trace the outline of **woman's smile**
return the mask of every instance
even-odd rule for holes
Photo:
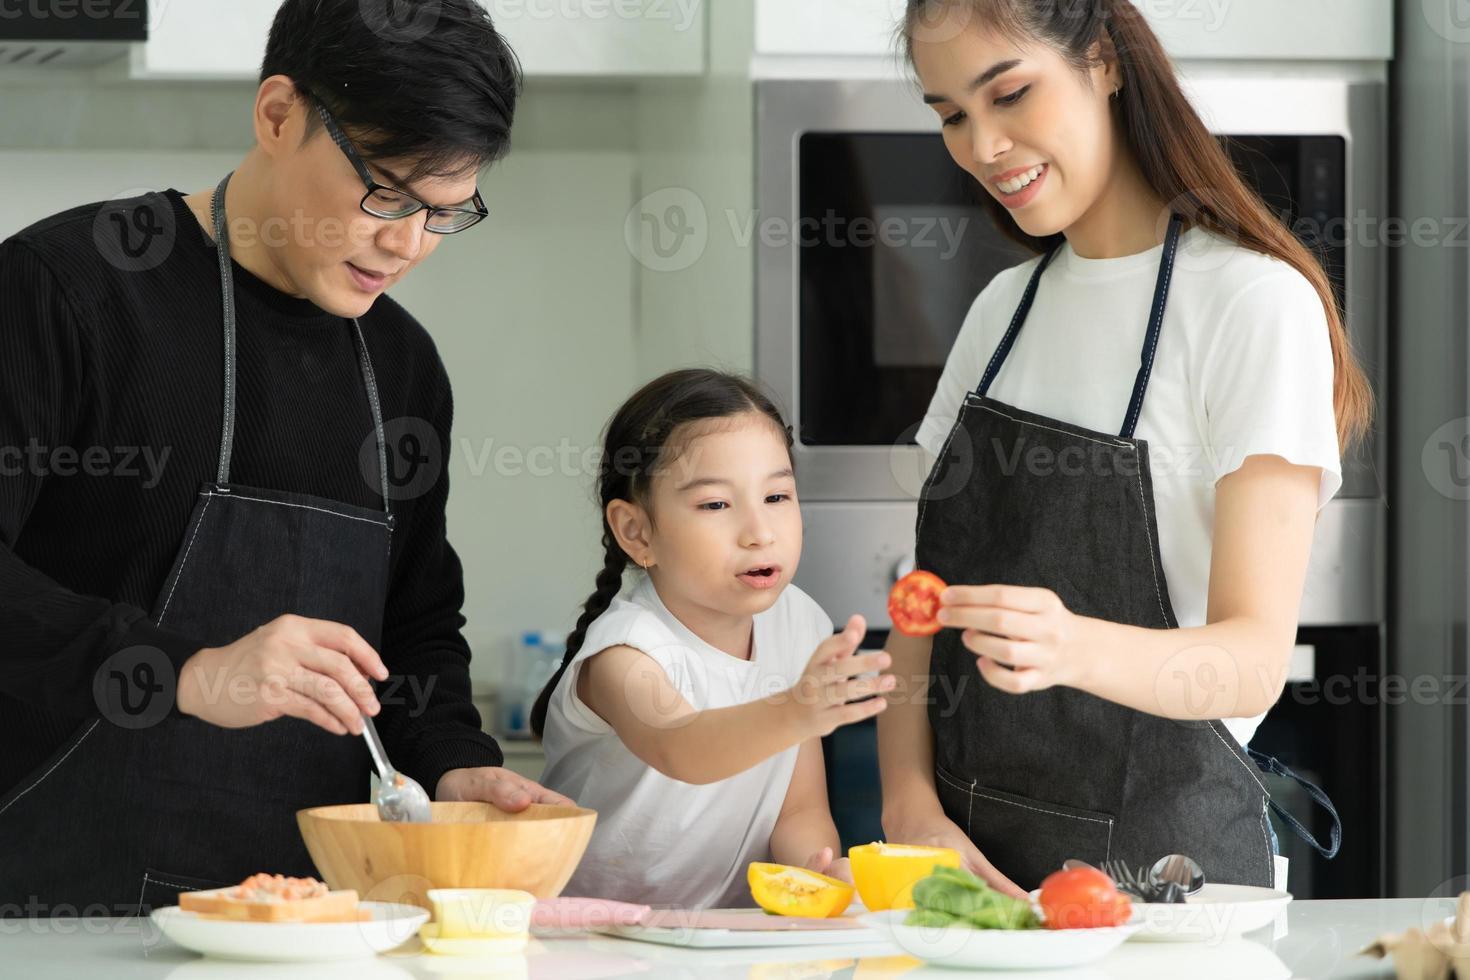
[[[1011,170],[990,181],[996,196],[1006,207],[1015,210],[1030,204],[1038,195],[1050,171],[1049,164],[1039,164],[1032,167]]]

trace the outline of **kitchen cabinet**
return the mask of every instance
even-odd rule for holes
[[[490,0],[486,3],[493,19],[518,54],[528,75],[567,77],[598,77],[607,76],[656,77],[698,76],[705,72],[707,60],[707,0]]]
[[[228,4],[207,0],[166,0],[150,5],[149,40],[133,47],[131,55],[131,74],[133,78],[167,80],[230,79],[247,80],[257,76],[269,28],[279,3],[274,0],[234,0]]]
[[[802,55],[825,56],[893,54],[896,50],[895,32],[905,10],[905,0],[756,0],[756,50],[758,55]]]
[[[703,75],[707,59],[706,4],[701,0],[483,0],[494,22],[517,52],[528,77],[605,78],[679,77]],[[149,40],[133,47],[130,75],[139,80],[255,80],[269,30],[280,0],[165,0],[152,5]],[[406,4],[398,15],[398,0],[361,0],[364,16],[375,17],[386,29],[411,33],[418,27]],[[433,4],[416,8],[432,16]]]
[[[1134,0],[1159,34],[1173,58],[1190,59],[1390,60],[1393,49],[1393,3],[1383,0]],[[895,53],[894,33],[905,9],[905,0],[756,0],[757,55],[779,56],[891,56]]]

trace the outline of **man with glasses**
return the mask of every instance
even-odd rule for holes
[[[294,815],[306,807],[367,801],[371,764],[362,734],[371,717],[393,765],[439,800],[484,800],[508,811],[567,800],[502,768],[503,756],[471,703],[460,562],[445,537],[446,476],[401,481],[429,442],[449,446],[453,402],[445,369],[427,332],[385,293],[453,234],[465,232],[488,216],[476,175],[506,152],[521,77],[514,56],[475,0],[412,0],[385,6],[353,0],[285,0],[273,24],[252,114],[254,148],[211,192],[167,192],[59,213],[0,244],[0,745],[0,915],[118,914],[175,902],[180,890],[233,885],[254,872],[313,875]],[[383,883],[387,900],[420,883]]]

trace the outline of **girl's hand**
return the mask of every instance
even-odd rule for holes
[[[892,664],[887,652],[854,655],[866,632],[864,617],[853,615],[843,631],[820,643],[799,680],[784,696],[803,738],[826,736],[839,727],[875,716],[887,706],[886,698],[872,696],[885,694],[894,688],[896,678],[878,673]],[[878,674],[870,677],[860,677],[864,674]]]
[[[853,884],[849,860],[845,857],[834,860],[833,848],[825,846],[821,851],[814,855],[806,861],[804,867],[815,872],[836,878],[849,884]]]
[[[979,586],[950,586],[941,595],[940,624],[963,630],[962,643],[977,656],[977,667],[985,681],[1002,692],[1020,694],[1056,686],[1079,687],[1086,658],[1082,635],[1085,618],[1071,613],[1053,591],[1042,588],[996,585]]]

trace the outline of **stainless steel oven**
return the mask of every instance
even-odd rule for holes
[[[860,611],[875,628],[887,628],[886,592],[910,558],[918,493],[926,466],[913,437],[971,302],[996,273],[1028,257],[996,230],[975,195],[984,192],[948,158],[935,118],[906,80],[801,80],[757,82],[758,203],[763,223],[779,218],[793,233],[762,238],[757,257],[756,372],[777,397],[795,428],[797,465],[807,525],[807,546],[797,582],[839,617]],[[1215,132],[1224,136],[1243,173],[1322,256],[1344,299],[1350,332],[1375,381],[1382,375],[1384,252],[1363,238],[1362,221],[1385,214],[1384,85],[1368,79],[1192,78],[1188,88]],[[1384,513],[1379,490],[1379,440],[1373,437],[1345,466],[1345,488],[1321,516],[1301,617],[1305,625],[1382,622]]]
[[[807,540],[797,581],[838,620],[858,611],[870,621],[869,646],[881,644],[890,625],[885,608],[889,585],[912,564],[917,497],[927,465],[913,439],[969,305],[996,273],[1028,257],[995,229],[975,194],[984,193],[948,158],[933,112],[920,104],[914,85],[898,79],[801,80],[757,82],[758,202],[763,223],[785,222],[791,236],[763,236],[757,259],[756,370],[792,421]],[[1345,466],[1344,487],[1319,520],[1301,614],[1300,644],[1314,648],[1313,666],[1297,673],[1252,745],[1324,780],[1342,815],[1346,835],[1340,860],[1324,863],[1281,829],[1296,894],[1312,897],[1356,897],[1383,894],[1385,839],[1382,708],[1369,701],[1328,708],[1312,693],[1345,677],[1379,677],[1384,667],[1386,512],[1380,488],[1382,409],[1375,434]],[[1334,77],[1288,70],[1270,76],[1190,77],[1190,94],[1213,130],[1225,140],[1244,176],[1323,259],[1340,293],[1353,341],[1381,396],[1385,375],[1385,249],[1374,247],[1373,229],[1386,215],[1386,85],[1371,74]],[[846,846],[881,838],[874,730],[871,723],[840,730],[824,741],[834,815]],[[1292,807],[1320,835],[1326,831],[1319,814]],[[1332,745],[1354,745],[1350,761]]]

